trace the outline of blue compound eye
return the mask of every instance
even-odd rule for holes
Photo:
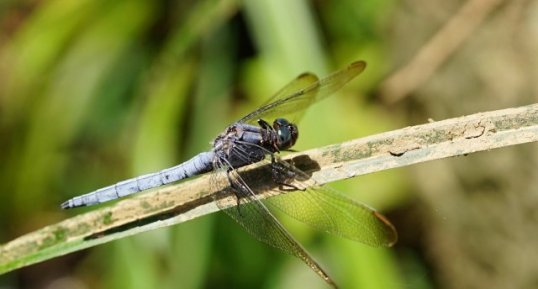
[[[280,118],[276,118],[273,124],[273,127],[278,135],[278,148],[281,150],[285,150],[291,148],[295,143],[298,137],[298,130],[296,125],[287,121],[286,119]]]

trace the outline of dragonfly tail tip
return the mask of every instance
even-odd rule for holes
[[[73,207],[70,201],[66,201],[64,202],[60,205],[61,209],[65,210],[68,209],[73,208]]]

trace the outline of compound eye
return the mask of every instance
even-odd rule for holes
[[[291,133],[288,127],[280,127],[277,132],[278,134],[280,144],[283,145],[288,143],[291,142]]]
[[[295,124],[288,122],[286,119],[280,118],[274,120],[273,127],[278,135],[278,148],[281,150],[286,150],[294,145],[298,137],[298,130]]]

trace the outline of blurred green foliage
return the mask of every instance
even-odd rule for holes
[[[4,2],[0,7],[0,239],[2,243],[28,232],[85,210],[59,211],[59,203],[68,198],[140,174],[171,166],[209,147],[209,141],[230,122],[256,107],[289,80],[304,71],[313,71],[322,76],[355,60],[362,59],[370,63],[366,72],[350,84],[338,95],[312,108],[301,123],[301,138],[296,148],[304,149],[343,141],[399,126],[394,119],[364,97],[373,89],[384,74],[385,58],[381,35],[392,8],[392,1],[263,1],[205,0],[201,1],[85,0],[74,1],[45,0],[37,1]],[[227,218],[219,215],[192,221],[172,229],[155,231],[26,268],[0,277],[0,288],[325,288],[325,284],[300,261],[258,243]],[[292,231],[321,262],[343,288],[396,288],[403,282],[392,250],[370,249],[363,245],[321,234],[289,221]],[[406,183],[401,171],[392,171],[335,184],[337,188],[356,199],[383,210],[397,207],[406,197]]]

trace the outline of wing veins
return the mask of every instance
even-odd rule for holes
[[[240,119],[239,122],[252,122],[258,119],[269,119],[279,117],[283,117],[294,122],[299,121],[306,109],[312,104],[330,95],[341,88],[348,82],[362,72],[367,65],[364,61],[357,61],[352,63],[345,68],[331,74],[320,80],[314,74],[308,73],[301,74],[272,97],[269,102],[253,112]],[[291,117],[286,116],[291,115]]]

